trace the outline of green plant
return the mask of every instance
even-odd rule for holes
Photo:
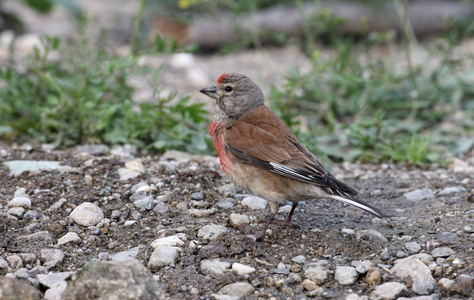
[[[30,135],[44,142],[52,142],[58,145],[72,145],[80,143],[130,143],[159,150],[178,149],[196,152],[205,152],[211,144],[205,133],[203,122],[206,118],[207,113],[200,104],[188,104],[189,97],[179,98],[173,93],[165,97],[159,96],[163,87],[158,84],[161,68],[156,74],[156,78],[153,84],[155,98],[148,103],[133,103],[132,98],[133,87],[128,83],[131,77],[149,73],[149,69],[137,66],[138,57],[132,56],[121,57],[107,52],[104,45],[100,43],[98,49],[94,48],[89,40],[79,38],[71,45],[61,45],[59,39],[46,37],[42,41],[42,47],[36,48],[34,54],[27,61],[26,71],[20,72],[14,67],[0,69],[0,84],[10,88],[0,90],[0,112],[3,116],[0,120],[0,129],[7,125],[15,132],[21,135]],[[52,52],[60,53],[61,61],[52,61],[49,57]]]

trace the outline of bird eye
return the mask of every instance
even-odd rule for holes
[[[227,86],[226,85],[225,90],[229,92],[232,91],[232,87],[231,86]]]

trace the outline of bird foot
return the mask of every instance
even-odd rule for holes
[[[291,220],[287,219],[286,220],[282,220],[274,218],[272,222],[280,226],[283,226],[293,228],[300,228],[300,226],[291,222]]]

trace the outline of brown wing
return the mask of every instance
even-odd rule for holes
[[[224,135],[225,144],[230,153],[237,159],[244,163],[248,163],[258,167],[264,168],[274,173],[302,182],[314,184],[319,186],[331,194],[352,198],[356,196],[357,192],[345,184],[337,180],[333,175],[329,173],[319,161],[307,148],[303,146],[289,128],[266,106],[261,106],[240,119],[227,129]]]

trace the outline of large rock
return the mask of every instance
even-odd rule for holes
[[[426,280],[432,282],[436,282],[432,276],[431,271],[428,266],[427,266],[419,259],[415,257],[408,257],[403,259],[398,260],[395,265],[392,269],[392,273],[404,281],[408,286],[412,286],[416,280]]]
[[[117,299],[126,300],[132,300],[137,299],[144,300],[165,299],[165,294],[163,290],[153,278],[151,273],[137,260],[126,260],[128,261],[115,262],[91,261],[80,271],[74,275],[68,284],[68,286],[62,295],[62,300],[85,300],[92,299],[113,300]]]
[[[23,281],[22,281],[4,276],[0,276],[0,299],[11,300],[37,300],[41,299],[41,293],[36,289],[30,285]]]

